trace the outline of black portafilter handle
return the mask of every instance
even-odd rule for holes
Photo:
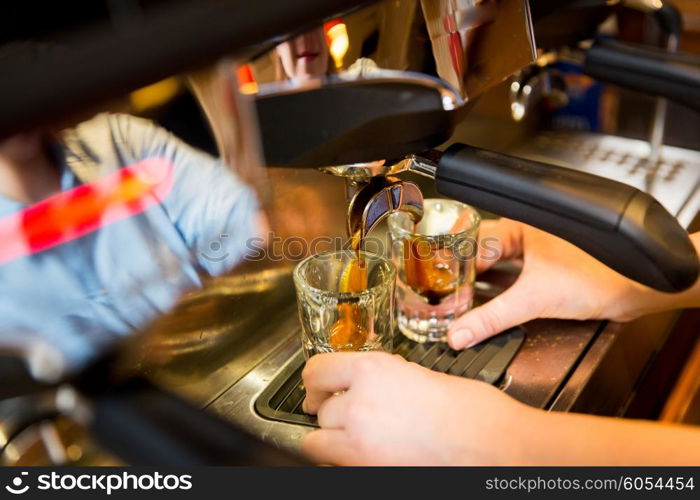
[[[599,39],[587,50],[583,67],[585,73],[595,78],[650,95],[664,97],[700,112],[700,56],[681,53],[671,53],[662,49],[619,42],[612,40]]]
[[[461,144],[455,144],[447,149],[441,157],[436,172],[436,186],[439,193],[489,211],[536,227],[567,240],[624,276],[660,291],[679,292],[691,287],[697,280],[700,266],[697,253],[687,233],[674,217],[651,196],[629,185],[576,170],[518,158]]]

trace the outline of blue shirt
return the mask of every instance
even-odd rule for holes
[[[169,310],[183,292],[200,287],[203,275],[219,275],[229,270],[245,256],[248,240],[256,235],[254,218],[258,205],[254,192],[215,159],[188,146],[151,122],[126,115],[103,114],[64,132],[55,148],[61,171],[61,190],[68,190],[147,158],[160,157],[172,161],[174,178],[172,190],[162,203],[143,212],[37,254],[24,256],[0,265],[0,345],[20,346],[30,342],[59,352],[66,368],[75,371],[115,341],[145,326],[158,315]],[[22,204],[0,196],[0,219],[26,208]]]

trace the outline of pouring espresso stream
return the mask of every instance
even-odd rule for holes
[[[370,332],[362,325],[361,310],[359,305],[354,303],[344,303],[338,305],[338,319],[332,327],[329,337],[330,343],[334,350],[340,351],[347,350],[353,351],[358,350],[366,343]],[[361,251],[363,241],[358,235],[354,235],[351,242],[355,255],[355,259],[350,261],[342,273],[340,285],[340,293],[351,293],[362,292],[368,288],[367,266]]]
[[[365,239],[369,232],[391,213],[398,211],[406,212],[414,223],[419,222],[423,215],[423,197],[418,187],[414,183],[391,177],[380,176],[370,181],[360,183],[348,179],[348,193],[350,200],[347,218],[347,225],[351,247],[355,254],[355,259],[351,260],[343,272],[340,282],[340,293],[355,293],[368,290],[368,271],[363,252]],[[364,346],[372,333],[372,324],[368,328],[362,324],[362,311],[359,304],[350,302],[338,305],[338,319],[332,327],[329,339],[334,350],[359,350]]]

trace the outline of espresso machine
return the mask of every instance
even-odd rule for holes
[[[269,166],[317,169],[347,179],[350,190],[348,234],[367,233],[391,210],[405,210],[419,203],[412,184],[398,183],[393,176],[409,170],[434,179],[438,193],[500,215],[518,220],[569,240],[619,273],[646,285],[665,292],[681,291],[697,281],[698,259],[685,231],[667,211],[648,194],[621,183],[546,164],[524,160],[462,144],[451,144],[443,153],[431,149],[445,142],[481,92],[536,60],[531,14],[525,2],[513,1],[456,4],[452,2],[424,1],[422,7],[441,81],[417,74],[378,70],[365,72],[362,78],[354,81],[324,82],[300,93],[300,88],[281,92],[263,87],[257,97],[257,108],[265,159]],[[604,79],[615,64],[613,80],[635,81],[633,67],[643,65],[641,49],[598,44],[588,51],[588,71]],[[668,95],[700,110],[691,85],[678,93],[668,87]],[[658,84],[674,63],[663,63],[654,81],[634,85],[642,90],[665,89]],[[297,128],[281,126],[288,115],[296,116]],[[410,191],[405,201],[400,191]],[[645,67],[645,74],[659,70]],[[658,54],[656,62],[666,61]]]
[[[316,169],[344,186],[347,236],[370,234],[389,213],[400,210],[421,218],[422,192],[405,174],[414,173],[432,180],[438,193],[542,229],[570,241],[619,273],[659,291],[676,292],[689,288],[699,277],[698,258],[685,230],[669,212],[648,193],[626,184],[559,166],[460,143],[447,144],[457,126],[465,120],[481,94],[526,67],[542,64],[542,55],[580,52],[591,75],[699,107],[700,66],[694,57],[602,42],[581,46],[621,2],[489,0],[474,2],[423,0],[419,2],[391,2],[411,13],[410,19],[421,19],[434,63],[434,75],[405,71],[405,56],[387,67],[362,69],[354,78],[341,74],[322,77],[306,84],[262,83],[253,98],[264,161],[269,168]],[[258,442],[246,430],[278,445],[291,446],[314,422],[298,413],[300,352],[287,333],[278,335],[285,342],[205,405],[243,428],[244,432],[211,415],[204,416],[178,398],[162,392],[124,368],[122,350],[110,353],[83,373],[64,378],[41,375],[33,365],[27,373],[26,353],[11,353],[12,395],[63,383],[63,391],[49,412],[81,414],[102,444],[127,461],[146,463],[225,463],[231,460],[283,464],[302,463],[294,457]],[[110,98],[168,75],[197,67],[228,54],[242,61],[252,60],[286,38],[372,2],[311,0],[300,2],[260,2],[243,6],[237,1],[182,2],[165,12],[155,11],[134,26],[88,39],[88,43],[41,61],[10,60],[0,86],[4,102],[0,116],[0,137],[59,119],[63,114],[79,109],[89,110]],[[516,332],[482,348],[490,357],[482,357],[474,377],[500,384],[507,363],[523,343],[522,332]],[[123,442],[139,443],[144,431],[183,452],[169,457],[157,450],[124,449]],[[281,422],[281,437],[270,432],[273,421]],[[140,422],[170,422],[158,430]],[[202,435],[181,431],[201,427]],[[570,25],[561,22],[574,16],[578,21]],[[659,78],[674,85],[658,86]],[[467,353],[473,360],[481,351]],[[660,20],[668,18],[658,7]],[[629,75],[647,74],[647,80]],[[653,9],[644,1],[639,8]]]

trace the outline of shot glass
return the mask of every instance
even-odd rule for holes
[[[417,343],[447,341],[447,332],[451,322],[472,307],[473,302],[480,217],[476,210],[462,203],[446,199],[425,199],[424,204],[424,216],[420,223],[414,225],[408,215],[399,212],[391,215],[388,221],[390,231],[392,259],[398,270],[398,281],[396,289],[397,322],[400,332]],[[466,229],[453,233],[452,229],[460,218],[467,223]]]
[[[385,350],[391,352],[393,345],[394,311],[394,300],[396,277],[396,268],[390,260],[375,254],[343,250],[312,255],[297,265],[293,274],[296,289],[299,315],[302,328],[302,340],[304,352],[307,359],[314,354],[339,351],[358,351]]]

